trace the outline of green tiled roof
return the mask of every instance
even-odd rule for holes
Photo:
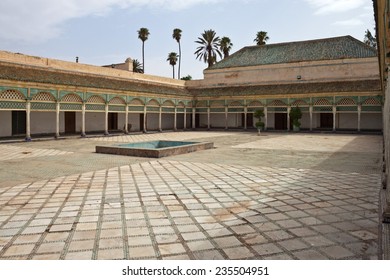
[[[187,90],[183,87],[155,84],[140,81],[121,78],[117,78],[88,74],[84,74],[72,72],[46,69],[38,67],[31,67],[7,63],[0,63],[0,79],[28,82],[48,83],[47,84],[71,86],[113,90],[131,91],[143,93],[166,94],[172,94],[180,96],[188,96],[189,94]]]
[[[290,84],[283,84],[254,86],[222,87],[214,88],[190,89],[190,93],[197,97],[204,97],[213,96],[217,97],[224,96],[233,96],[264,95],[283,95],[306,94],[313,94],[326,92],[329,93],[336,93],[361,92],[376,91],[380,92],[380,81],[378,80],[347,81],[339,82],[300,83]]]
[[[330,60],[350,58],[365,58],[377,56],[376,49],[368,46],[362,42],[350,36],[345,36],[341,37],[337,37],[324,39],[305,41],[282,43],[257,46],[253,46],[245,47],[209,68],[209,70],[236,67],[240,67],[264,65],[307,61]]]

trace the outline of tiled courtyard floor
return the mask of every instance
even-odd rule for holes
[[[229,132],[179,132],[172,133],[45,141],[0,145],[0,259],[264,259],[376,259],[378,255],[378,196],[380,185],[381,136],[317,134],[289,134],[267,133],[257,137],[255,133]],[[152,159],[96,154],[93,148],[103,142],[131,142],[151,139],[196,140],[214,141],[216,149],[159,159]]]

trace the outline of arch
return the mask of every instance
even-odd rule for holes
[[[166,100],[162,105],[162,106],[169,107],[173,107],[176,105],[170,100]]]
[[[242,107],[242,106],[241,102],[237,101],[232,101],[229,105],[229,106],[234,107]]]
[[[152,99],[146,104],[149,106],[160,106],[160,104],[156,99]]]
[[[185,104],[184,103],[180,101],[177,106],[177,107],[182,108],[186,107],[185,106]]]
[[[24,100],[26,99],[24,95],[20,92],[19,91],[10,89],[11,90],[6,90],[0,93],[0,99],[15,100]]]
[[[314,106],[332,106],[332,104],[329,100],[322,98],[320,99],[319,99],[314,102]]]
[[[368,98],[361,104],[364,105],[381,105],[381,102],[378,100],[374,98]]]
[[[40,92],[38,93],[32,97],[32,100],[38,101],[55,102],[56,100],[56,98],[49,92]]]
[[[131,100],[129,104],[132,105],[140,106],[141,104],[143,107],[144,103],[142,100],[141,100],[137,98],[133,98],[135,99]]]
[[[249,107],[262,107],[264,106],[262,102],[260,101],[255,100],[257,101],[253,101],[248,104]]]
[[[196,107],[208,107],[207,104],[207,102],[205,101],[199,101],[196,103]]]
[[[78,103],[82,103],[82,101],[81,97],[75,94],[68,94],[64,96],[63,96],[61,100],[63,102]]]
[[[293,106],[307,106],[308,104],[306,101],[302,100],[296,100],[292,103],[290,104]]]
[[[113,98],[109,101],[109,104],[121,105],[125,105],[126,103],[124,99],[121,97],[117,96]]]
[[[87,101],[87,103],[103,104],[105,104],[105,101],[103,97],[96,95],[92,95],[94,96],[89,97]]]
[[[344,105],[348,106],[352,105],[356,105],[356,102],[351,98],[344,98],[340,100],[337,103],[337,105]]]
[[[210,102],[210,107],[225,107],[225,101],[223,100],[216,100],[218,101],[214,101]]]
[[[287,106],[287,104],[280,100],[273,100],[272,102],[267,105],[270,106],[276,106],[274,107],[279,106]]]

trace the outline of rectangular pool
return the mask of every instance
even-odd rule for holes
[[[96,153],[112,154],[119,155],[133,156],[144,157],[159,158],[169,156],[176,155],[198,151],[207,149],[211,149],[214,147],[214,143],[210,142],[198,142],[176,141],[169,141],[162,140],[158,141],[138,142],[135,143],[119,144],[107,146],[95,146]]]

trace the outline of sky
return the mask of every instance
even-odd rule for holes
[[[74,61],[77,56],[80,63],[96,65],[106,65],[123,62],[129,57],[142,61],[142,44],[137,32],[142,27],[148,28],[150,33],[149,39],[145,43],[145,74],[172,77],[172,67],[167,60],[169,52],[178,52],[178,44],[172,37],[173,29],[178,28],[182,30],[182,54],[181,77],[190,75],[195,79],[203,79],[203,70],[208,66],[202,61],[196,60],[194,53],[198,45],[195,42],[205,30],[213,29],[219,37],[228,36],[233,44],[231,54],[246,46],[254,45],[254,39],[258,31],[267,31],[269,38],[268,44],[350,35],[362,41],[367,28],[374,34],[374,21],[372,0],[54,0],[0,0],[0,50],[70,61]]]

